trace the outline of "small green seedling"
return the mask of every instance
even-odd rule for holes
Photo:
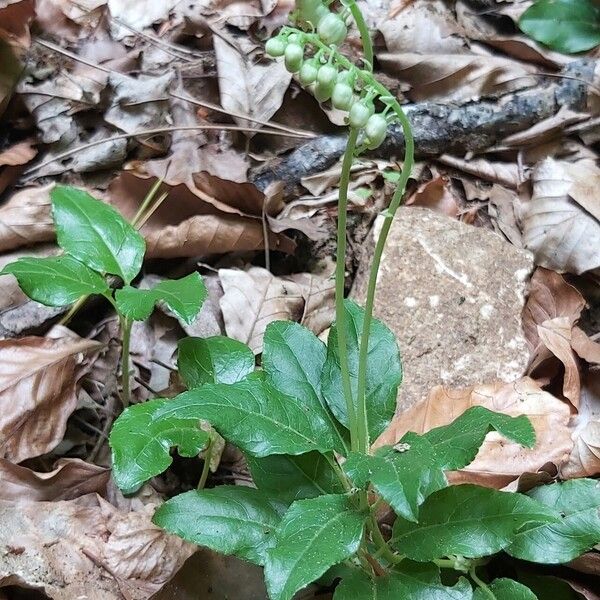
[[[208,293],[199,274],[193,273],[181,279],[165,281],[148,290],[132,287],[131,283],[140,272],[145,252],[145,241],[135,228],[124,219],[115,209],[91,196],[86,192],[72,187],[58,186],[51,191],[52,213],[58,243],[65,254],[43,258],[22,258],[5,266],[1,273],[14,275],[24,293],[32,299],[45,305],[59,307],[70,305],[90,295],[103,295],[114,307],[120,318],[122,331],[122,398],[125,406],[129,405],[129,346],[132,322],[149,318],[157,302],[164,302],[169,309],[186,323],[190,323],[198,313]],[[110,284],[115,279],[115,275],[125,286],[115,290]]]
[[[182,340],[179,350],[179,371],[189,390],[172,399],[157,399],[127,409],[115,423],[110,436],[115,481],[125,493],[132,493],[171,465],[173,447],[183,456],[193,457],[205,451],[205,467],[198,487],[203,489],[214,436],[199,424],[209,422],[218,433],[244,453],[256,487],[226,485],[186,492],[167,501],[155,512],[154,523],[192,542],[263,566],[270,600],[291,600],[299,590],[316,580],[335,587],[333,600],[536,600],[531,589],[513,579],[492,577],[485,564],[499,551],[528,562],[566,563],[600,542],[600,488],[594,480],[584,479],[540,487],[525,494],[504,492],[474,485],[449,486],[446,473],[468,467],[490,431],[527,448],[535,444],[535,431],[526,416],[511,417],[474,406],[449,425],[419,435],[409,432],[395,445],[375,448],[373,443],[392,421],[403,370],[394,334],[372,314],[379,265],[391,222],[400,204],[413,162],[413,142],[409,124],[397,100],[371,75],[372,49],[366,25],[354,0],[344,0],[342,13],[334,13],[321,0],[297,0],[296,28],[288,27],[266,44],[269,55],[282,58],[289,70],[321,100],[347,111],[350,129],[339,190],[336,284],[336,317],[326,344],[299,323],[276,321],[266,328],[260,371],[254,369],[254,354],[246,345],[224,338]],[[388,123],[398,121],[403,128],[406,152],[402,172],[386,174],[398,186],[386,211],[374,251],[365,309],[344,298],[344,280],[348,189],[353,156],[362,149],[374,148],[385,140]],[[339,53],[336,45],[344,40],[351,14],[361,35],[367,69],[360,69]],[[382,529],[377,517],[386,505],[397,514],[391,533]]]

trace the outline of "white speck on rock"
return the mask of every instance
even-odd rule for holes
[[[494,312],[494,306],[490,304],[484,304],[480,309],[480,314],[482,318],[486,319],[486,320],[490,318]]]

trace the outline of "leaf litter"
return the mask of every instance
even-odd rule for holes
[[[181,323],[162,308],[134,330],[131,352],[133,393],[136,402],[180,389],[175,368],[178,338],[225,334],[249,344],[259,357],[266,325],[277,319],[295,319],[325,337],[333,319],[332,251],[340,165],[316,166],[298,182],[283,181],[271,189],[257,188],[255,175],[281,163],[306,140],[337,131],[336,115],[306,95],[279,63],[264,60],[262,41],[285,21],[291,2],[124,2],[120,0],[16,0],[0,3],[0,114],[7,127],[0,134],[0,262],[5,265],[20,256],[57,254],[48,193],[57,181],[86,188],[132,219],[155,183],[161,202],[140,229],[149,249],[143,275],[150,283],[200,270],[209,284],[210,300],[193,324]],[[484,151],[425,156],[415,170],[406,202],[497,232],[508,243],[532,251],[537,268],[531,279],[522,324],[532,353],[528,371],[514,381],[482,381],[462,389],[446,385],[421,390],[422,401],[398,415],[379,441],[397,441],[406,430],[420,432],[445,424],[475,404],[512,415],[528,413],[539,437],[535,447],[527,451],[491,433],[471,466],[449,475],[453,483],[474,482],[501,489],[526,488],[536,482],[600,476],[600,355],[597,283],[600,264],[600,210],[598,202],[598,105],[592,83],[585,109],[566,110],[501,136]],[[162,532],[149,522],[153,510],[170,494],[192,488],[200,460],[153,480],[131,499],[123,498],[111,482],[107,434],[118,413],[119,343],[115,319],[101,302],[88,302],[71,316],[28,300],[7,276],[0,293],[0,393],[4,406],[0,420],[0,509],[2,516],[0,588],[36,588],[51,598],[149,598],[162,589],[184,600],[198,597],[183,566],[197,548]],[[379,74],[405,101],[458,106],[491,97],[500,105],[516,90],[535,89],[543,76],[552,81],[571,60],[529,39],[513,26],[530,3],[459,1],[454,6],[440,0],[384,3],[370,0],[363,3],[371,27],[379,32],[376,45]],[[352,283],[371,224],[390,200],[386,178],[398,173],[394,155],[364,158],[352,174],[347,287]],[[233,449],[227,449],[211,481],[248,482]],[[233,566],[205,552],[196,555],[208,571],[215,594]],[[584,597],[595,597],[575,570],[559,575]],[[251,589],[233,592],[242,600],[265,593],[250,573]],[[585,568],[598,575],[598,553],[590,552]],[[596,51],[582,57],[596,66]]]

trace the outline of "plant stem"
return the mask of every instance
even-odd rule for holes
[[[377,554],[380,555],[392,564],[400,563],[405,557],[398,555],[393,552],[384,538],[379,528],[379,526],[374,516],[371,516],[368,522],[368,526],[374,543],[378,546],[378,550]]]
[[[132,226],[138,228],[137,224],[150,204],[153,200],[164,180],[160,177],[154,184],[148,192],[142,202],[138,210],[135,215],[131,221]]]
[[[373,46],[369,30],[361,11],[355,2],[353,2],[348,6],[350,10],[359,32],[362,41],[364,58],[369,66],[369,70],[372,71],[374,58]]]
[[[346,319],[344,302],[345,286],[345,270],[348,193],[350,178],[350,170],[352,165],[358,137],[358,130],[351,127],[343,162],[340,183],[338,206],[337,243],[335,284],[336,324],[338,348],[343,391],[347,409],[349,428],[351,436],[351,446],[353,450],[357,450],[357,437],[358,433],[355,408],[349,370],[346,328]]]
[[[352,486],[350,482],[334,457],[329,453],[325,453],[327,454],[322,454],[332,468],[339,480],[342,484],[347,493],[352,490]]]
[[[481,588],[485,595],[492,600],[496,600],[496,596],[491,590],[488,585],[479,578],[476,573],[476,568],[474,565],[469,571],[469,575],[479,588]]]
[[[409,122],[397,101],[393,100],[392,107],[398,117],[404,132],[405,142],[405,159],[398,185],[386,212],[380,234],[375,247],[369,277],[362,333],[360,342],[357,393],[357,421],[367,423],[366,398],[366,373],[370,332],[372,321],[374,303],[378,274],[382,257],[393,219],[400,205],[414,162],[414,142]],[[368,431],[361,430],[359,451],[368,452],[369,444]]]
[[[210,468],[210,463],[212,459],[212,452],[214,445],[214,441],[211,435],[207,448],[204,453],[204,462],[203,467],[199,481],[197,486],[197,490],[202,490],[205,486],[209,474]]]
[[[122,354],[121,358],[122,370],[122,392],[121,397],[124,409],[126,409],[130,404],[130,344],[132,321],[120,315],[122,340]]]

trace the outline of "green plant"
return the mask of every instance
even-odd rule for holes
[[[473,485],[449,486],[445,472],[464,468],[473,461],[486,435],[492,431],[529,448],[535,444],[535,433],[527,417],[496,414],[482,407],[473,407],[449,425],[422,434],[408,433],[395,445],[375,449],[372,444],[393,419],[402,372],[397,344],[391,331],[372,315],[375,286],[384,245],[413,165],[413,143],[409,124],[398,102],[372,77],[372,51],[366,26],[355,3],[349,0],[338,19],[354,18],[363,39],[367,69],[359,69],[320,37],[331,35],[318,25],[332,13],[316,0],[302,0],[294,16],[299,28],[285,27],[268,49],[288,62],[287,47],[294,46],[292,70],[301,72],[308,62],[304,78],[316,82],[313,90],[319,99],[330,96],[338,84],[351,87],[352,99],[339,92],[351,123],[339,191],[336,285],[336,317],[326,344],[298,323],[279,321],[267,326],[260,370],[254,369],[254,356],[247,346],[222,337],[182,340],[179,350],[179,371],[189,390],[172,399],[158,399],[127,409],[115,423],[110,437],[115,481],[125,493],[132,493],[171,465],[171,449],[191,458],[205,452],[205,466],[198,487],[203,488],[215,436],[205,422],[244,453],[257,488],[223,486],[186,492],[169,500],[156,511],[154,523],[192,542],[262,565],[271,600],[289,600],[304,587],[317,579],[327,583],[342,579],[334,592],[334,600],[535,599],[532,591],[517,581],[502,578],[489,581],[484,565],[500,550],[533,562],[566,562],[600,541],[600,490],[593,480],[558,483],[524,494],[502,492]],[[387,174],[398,186],[385,213],[374,252],[365,309],[344,298],[346,216],[350,170],[356,152],[382,144],[389,122],[398,121],[404,130],[406,153],[403,172]],[[388,504],[398,516],[388,537],[378,523],[379,509]],[[543,550],[544,539],[552,539],[556,551],[551,555]]]
[[[600,44],[600,8],[594,0],[537,0],[522,14],[519,20],[519,26],[524,33],[554,50],[568,54],[586,51]]]
[[[52,213],[58,243],[65,254],[42,258],[22,258],[5,266],[0,275],[9,274],[14,275],[24,293],[32,299],[48,306],[62,307],[78,302],[83,297],[98,295],[105,297],[112,305],[119,316],[122,336],[122,398],[125,408],[130,404],[129,347],[132,323],[149,317],[157,302],[164,302],[170,310],[185,322],[191,322],[197,314],[207,294],[206,289],[199,274],[193,273],[181,279],[164,281],[151,289],[141,289],[130,286],[140,271],[145,253],[145,241],[135,228],[130,224],[112,207],[94,198],[84,191],[72,187],[58,186],[51,191]],[[109,276],[116,276],[125,286],[114,290],[114,277]]]

